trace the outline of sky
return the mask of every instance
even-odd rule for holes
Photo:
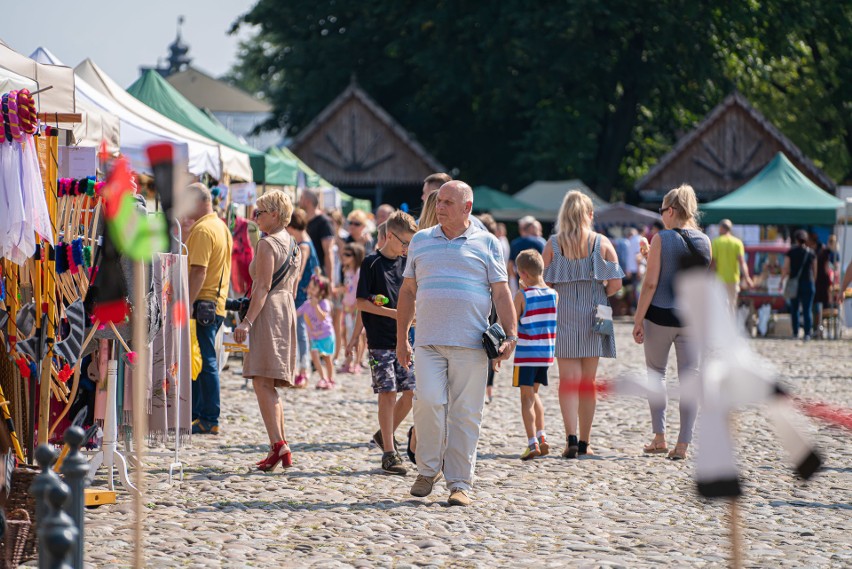
[[[4,0],[3,16],[0,20],[0,40],[24,55],[29,55],[39,46],[44,46],[65,64],[72,67],[89,57],[125,89],[139,77],[139,66],[153,66],[168,55],[168,46],[175,38],[178,17],[183,14],[182,39],[190,47],[189,56],[193,58],[192,65],[216,77],[225,73],[236,60],[239,39],[244,39],[250,35],[248,28],[242,28],[238,36],[227,35],[231,24],[255,4],[256,0],[35,0],[24,1]]]

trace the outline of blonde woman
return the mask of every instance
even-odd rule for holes
[[[253,385],[262,418],[270,441],[271,449],[267,458],[256,464],[259,470],[271,472],[280,462],[285,468],[292,465],[292,457],[285,435],[283,406],[275,387],[292,387],[297,358],[296,353],[297,342],[296,311],[294,300],[300,275],[301,255],[297,256],[296,264],[288,269],[285,276],[273,288],[273,275],[290,261],[288,254],[295,241],[286,229],[294,209],[289,197],[281,191],[273,190],[258,198],[254,216],[259,227],[265,234],[257,244],[255,256],[248,269],[253,280],[250,305],[245,318],[235,330],[235,341],[242,342],[250,336],[250,350],[244,357],[243,368],[244,377],[253,379]]]
[[[709,239],[698,227],[696,218],[698,206],[692,186],[684,185],[668,192],[664,198],[660,210],[665,228],[652,238],[648,255],[646,272],[635,316],[633,336],[636,343],[643,344],[648,372],[651,379],[661,381],[665,391],[667,362],[670,349],[674,345],[677,359],[678,377],[681,384],[697,379],[699,361],[698,350],[687,328],[683,327],[675,312],[676,300],[675,279],[684,262],[697,255],[700,261],[709,267],[711,256],[711,244]],[[676,447],[669,452],[666,440],[666,403],[664,397],[662,405],[650,404],[654,439],[642,449],[649,454],[668,454],[668,458],[678,460],[686,458],[688,446],[691,442],[697,407],[681,395],[679,407],[680,429]]]
[[[437,201],[437,191],[434,191],[429,194],[425,200],[421,215],[418,221],[418,230],[421,230],[432,227],[438,224],[436,209]]]
[[[618,264],[615,249],[608,238],[592,230],[594,212],[591,198],[578,191],[571,191],[565,196],[558,215],[557,232],[545,245],[543,256],[545,266],[544,281],[558,292],[556,352],[560,381],[559,399],[566,433],[566,445],[562,457],[575,458],[580,455],[593,454],[589,446],[590,436],[596,405],[594,386],[599,357],[615,358],[616,352],[614,336],[596,333],[593,329],[597,305],[608,305],[608,297],[614,295],[621,287],[624,274]]]
[[[374,251],[374,244],[371,236],[373,225],[367,213],[361,210],[353,210],[347,217],[347,228],[350,235],[344,239],[346,244],[355,243],[361,244],[364,248],[367,256]]]

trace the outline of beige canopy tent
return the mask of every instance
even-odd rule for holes
[[[38,90],[38,84],[36,81],[14,72],[0,67],[0,94],[15,90],[27,89],[31,92]]]
[[[248,181],[252,180],[252,173],[248,155],[208,139],[164,116],[132,96],[107,75],[91,60],[91,59],[87,59],[75,68],[75,73],[98,91],[107,96],[135,115],[142,117],[190,144],[211,146],[218,150],[222,171],[233,178]]]
[[[72,69],[64,66],[57,66],[41,64],[15,51],[0,40],[0,67],[9,70],[32,80],[36,81],[42,92],[36,95],[37,109],[42,113],[76,113],[74,81],[74,73]],[[50,86],[50,90],[43,90]]]
[[[114,154],[120,152],[120,120],[118,116],[100,108],[84,97],[79,97],[79,83],[75,80],[75,98],[77,111],[83,117],[81,122],[68,125],[68,129],[72,130],[77,145],[85,147],[99,147],[102,141],[106,141],[107,151]],[[46,65],[63,66],[62,62],[46,48],[40,46],[29,56],[36,62]]]

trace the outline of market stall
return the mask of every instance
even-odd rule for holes
[[[251,180],[253,176],[248,155],[218,143],[191,130],[177,123],[146,105],[128,93],[107,75],[90,59],[86,59],[75,68],[75,74],[89,84],[96,90],[105,95],[133,114],[157,125],[160,130],[164,130],[170,133],[169,139],[176,139],[201,145],[211,148],[218,153],[222,174],[229,176],[233,179]]]
[[[252,181],[277,186],[296,186],[299,169],[295,161],[285,158],[266,154],[245,144],[223,126],[209,117],[202,111],[196,107],[165,80],[160,74],[153,70],[148,70],[135,82],[126,91],[146,105],[196,133],[218,142],[225,146],[249,155],[252,172]]]
[[[843,206],[843,202],[821,189],[793,165],[783,153],[779,152],[756,176],[738,189],[723,197],[700,206],[703,223],[716,223],[725,218],[732,220],[735,224],[788,225],[834,225]]]

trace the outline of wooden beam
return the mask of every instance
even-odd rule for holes
[[[63,123],[83,123],[82,114],[78,113],[44,113],[40,112],[38,115],[38,119],[43,122],[50,124]]]

